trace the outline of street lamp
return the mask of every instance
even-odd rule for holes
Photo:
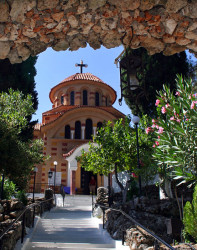
[[[51,181],[50,181],[53,175],[53,171],[52,173],[51,169],[49,169],[48,173],[49,185],[49,189],[50,187]]]
[[[138,134],[138,125],[140,121],[140,118],[137,116],[133,116],[132,121],[135,125],[136,131],[136,136],[137,152],[137,168],[140,169],[139,153],[139,149]],[[141,177],[139,174],[139,190],[141,196]]]
[[[137,75],[137,71],[141,64],[141,58],[138,56],[132,54],[128,54],[127,48],[124,55],[119,62],[120,68],[120,81],[121,93],[121,97],[119,100],[119,104],[121,105],[123,96],[125,98],[129,98],[133,97],[133,92],[137,90],[137,89],[141,89],[143,88],[139,85],[139,81]]]
[[[33,190],[33,204],[35,201],[34,197],[35,195],[35,187],[36,173],[38,172],[38,168],[36,167],[34,167],[33,171],[34,177]]]
[[[56,168],[58,163],[56,162],[58,161],[54,161],[54,163],[53,163],[55,168],[54,175],[54,192],[55,204],[56,206],[56,201],[55,192],[56,178]]]

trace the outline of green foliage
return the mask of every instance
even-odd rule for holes
[[[127,193],[127,199],[128,201],[132,199],[134,196],[138,196],[139,194],[139,187],[138,189],[137,184],[134,177],[133,179],[131,176],[131,181],[129,189]]]
[[[184,207],[184,218],[183,216],[184,230],[185,234],[190,234],[197,243],[197,186],[196,184],[193,195],[193,200],[191,204],[188,200],[188,203],[187,201]]]
[[[21,91],[24,95],[26,95],[30,94],[32,97],[32,101],[34,110],[36,110],[38,106],[38,102],[37,93],[35,89],[36,84],[35,83],[34,77],[36,76],[36,71],[35,66],[37,59],[37,57],[29,57],[27,60],[21,63],[15,64],[11,64],[9,60],[8,59],[0,60],[0,92],[9,92],[10,87],[11,88],[15,91],[17,90]],[[29,126],[23,127],[23,128],[20,135],[22,140],[24,141],[28,141],[28,140],[33,138],[33,126],[36,122],[35,121],[31,122],[32,114],[28,114],[30,115],[27,117],[28,125]]]
[[[95,173],[101,173],[105,175],[113,171],[118,172],[127,171],[130,175],[134,172],[138,177],[139,173],[143,178],[144,169],[149,168],[154,169],[151,164],[152,158],[152,144],[150,147],[150,139],[151,135],[145,134],[144,130],[144,126],[146,118],[142,119],[142,123],[139,127],[139,143],[140,153],[141,167],[140,171],[137,167],[137,158],[136,135],[136,130],[130,127],[130,118],[127,116],[123,122],[123,119],[118,120],[113,123],[109,121],[103,125],[97,134],[93,139],[93,143],[89,143],[90,147],[88,152],[82,151],[82,156],[76,159],[79,160],[82,167],[89,171],[93,171]]]
[[[196,108],[197,100],[196,96],[192,91],[192,84],[191,80],[185,80],[179,75],[176,80],[176,93],[170,90],[170,88],[166,86],[163,87],[163,91],[160,91],[157,101],[156,101],[158,118],[153,121],[152,126],[147,129],[149,132],[154,130],[155,136],[153,148],[155,148],[154,157],[158,165],[158,169],[162,175],[165,175],[183,181],[179,183],[186,182],[195,183],[197,180],[197,123]]]
[[[0,93],[0,123],[3,123],[7,130],[11,131],[11,130],[18,134],[20,134],[22,130],[23,129],[27,126],[28,122],[27,117],[34,113],[33,104],[31,95],[24,96],[23,92],[17,91],[13,91],[12,89],[8,89],[8,93],[4,92]]]
[[[141,116],[142,114],[146,114],[154,118],[156,114],[155,102],[156,100],[157,91],[162,90],[163,84],[167,84],[171,90],[176,89],[176,84],[175,79],[177,74],[182,74],[183,76],[187,76],[193,68],[187,59],[185,51],[171,56],[164,56],[161,52],[154,55],[150,56],[144,48],[141,48],[133,50],[128,50],[128,54],[132,54],[140,57],[142,62],[140,67],[138,70],[137,75],[141,86],[145,88],[145,92],[143,95],[140,89],[136,89],[135,91],[132,91],[132,97],[125,100],[127,105],[131,108],[133,114],[137,114]],[[137,107],[135,101],[137,99]]]
[[[8,93],[1,93],[0,96],[0,161],[1,163],[0,168],[0,172],[2,173],[16,184],[21,189],[25,189],[31,170],[34,165],[43,161],[43,140],[23,141],[21,137],[21,131],[27,127],[28,123],[28,117],[34,112],[32,100],[30,95],[24,96],[20,91],[14,91],[10,89]]]
[[[15,196],[18,200],[22,202],[25,206],[28,204],[28,195],[27,195],[25,190],[19,190]]]
[[[12,198],[11,197],[15,195],[16,191],[16,185],[11,181],[7,178],[4,180],[3,193],[3,198],[8,200]],[[2,182],[2,178],[1,176],[0,186],[1,188]]]

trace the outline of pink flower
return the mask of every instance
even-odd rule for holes
[[[188,118],[185,120],[188,121]]]
[[[133,178],[137,178],[137,175],[135,173],[131,173],[131,174]]]
[[[153,118],[152,121],[152,123],[155,123],[156,122]]]
[[[157,141],[155,141],[155,143],[158,147],[159,146],[159,142]]]
[[[152,147],[155,148],[155,144],[154,143]]]
[[[164,106],[167,108],[170,106],[168,103]]]
[[[160,139],[160,136],[158,136],[158,139]]]
[[[151,129],[153,128],[150,127],[146,128],[145,132],[146,130],[146,134],[147,134],[153,130]]]
[[[189,96],[189,99],[191,99],[191,93]]]
[[[159,129],[159,127],[160,126],[156,125],[156,128]]]
[[[175,95],[180,96],[180,92],[177,91],[175,94]]]
[[[192,103],[190,107],[190,109],[194,109],[195,105],[195,102],[193,100]]]
[[[169,119],[173,121],[174,120],[175,120],[174,116]]]
[[[180,119],[175,120],[179,123],[180,123]]]
[[[163,127],[159,127],[158,133],[162,134],[164,130],[164,128]]]
[[[156,106],[158,106],[160,103],[160,101],[161,100],[157,99],[155,105]]]
[[[164,115],[166,112],[166,108],[164,107],[162,107],[161,111]]]
[[[157,126],[154,124],[150,127],[155,128]]]

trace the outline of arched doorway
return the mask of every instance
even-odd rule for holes
[[[97,189],[97,183],[98,183],[97,179],[97,175],[95,173],[94,175],[92,171],[87,171],[83,168],[81,168],[81,190],[84,195],[86,195],[90,194],[89,184],[92,176],[94,176],[94,178],[96,181],[96,191]]]

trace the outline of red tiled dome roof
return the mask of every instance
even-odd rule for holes
[[[68,78],[65,79],[61,82],[59,83],[69,82],[67,81],[82,80],[90,80],[92,81],[104,83],[101,79],[97,77],[90,73],[77,73],[73,75],[68,77]]]

